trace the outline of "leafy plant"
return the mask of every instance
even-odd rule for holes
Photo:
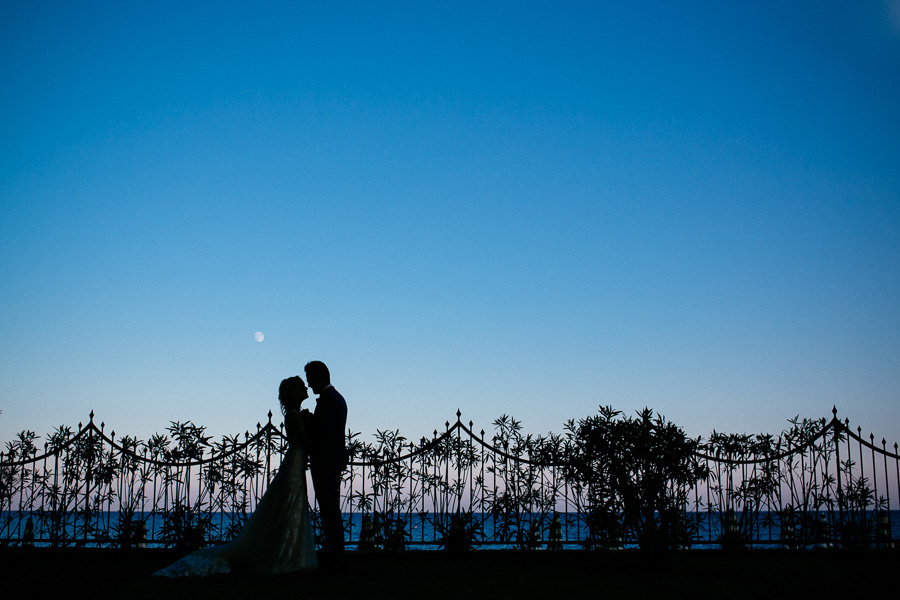
[[[439,535],[439,546],[452,553],[462,553],[477,548],[483,540],[483,531],[482,526],[471,511],[465,511],[447,515],[442,519],[435,519],[433,523],[435,530]]]
[[[407,520],[400,518],[392,518],[388,517],[383,522],[383,528],[381,536],[381,542],[384,550],[390,552],[398,552],[406,550],[408,544],[412,536],[407,529]]]
[[[838,499],[840,519],[837,532],[841,545],[846,548],[862,548],[867,547],[875,541],[877,528],[877,514],[879,510],[886,509],[886,501],[883,497],[876,502],[875,496],[867,478],[861,475],[855,477],[851,475],[847,484],[843,489]],[[852,461],[846,461],[845,466],[848,472],[852,473]],[[870,511],[869,506],[874,506],[876,510]]]
[[[535,465],[551,464],[560,458],[561,437],[556,436],[544,437],[523,434],[521,422],[507,415],[503,415],[493,422],[496,432],[492,440],[492,445],[503,452],[502,456],[493,456],[487,470],[495,483],[481,495],[481,508],[493,518],[493,536],[496,540],[513,542],[516,548],[530,550],[540,546],[542,533],[555,507],[559,494],[559,485],[548,484],[541,476],[542,469]],[[478,484],[484,486],[484,481],[479,479]]]
[[[598,415],[567,424],[570,440],[566,477],[581,487],[587,489],[589,511],[594,512],[597,540],[602,542],[602,526],[608,534],[615,533],[613,515],[620,516],[625,534],[635,539],[641,549],[652,551],[676,549],[682,544],[673,533],[680,530],[677,519],[687,502],[687,490],[706,475],[706,469],[697,456],[699,441],[687,437],[682,430],[647,407],[634,417],[622,418],[621,412],[608,407],[601,407]]]
[[[201,511],[200,505],[187,506],[178,501],[173,508],[162,515],[163,523],[160,532],[161,541],[168,547],[173,547],[177,550],[185,552],[192,551],[204,546],[206,542],[206,533],[212,529],[211,519]]]

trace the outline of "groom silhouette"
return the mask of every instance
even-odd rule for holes
[[[347,406],[343,396],[331,385],[329,369],[322,361],[310,361],[304,368],[309,386],[318,397],[312,420],[310,456],[311,474],[320,513],[324,539],[323,546],[324,561],[340,562],[344,549],[344,528],[340,507],[340,491],[342,474],[348,463],[344,432],[346,424]]]

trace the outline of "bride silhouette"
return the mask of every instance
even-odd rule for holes
[[[189,554],[153,574],[166,577],[203,576],[241,570],[266,573],[283,573],[316,568],[317,560],[311,526],[306,477],[307,450],[310,436],[300,410],[301,402],[309,396],[306,386],[298,375],[282,381],[279,390],[279,398],[284,416],[289,449],[285,455],[278,472],[258,504],[255,511],[238,535],[230,543],[205,548]]]

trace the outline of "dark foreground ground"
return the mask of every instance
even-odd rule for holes
[[[399,554],[349,552],[345,570],[338,572],[320,571],[278,576],[234,574],[206,578],[171,580],[150,575],[178,557],[167,550],[29,549],[0,549],[0,595],[4,598],[97,598],[173,600],[200,598],[279,598],[394,599],[425,598],[678,598],[718,597],[755,599],[858,596],[879,593],[879,597],[894,597],[900,586],[900,551],[804,551],[757,550],[731,554],[710,550],[686,551],[660,563],[632,550],[604,552],[569,551],[555,552],[478,551],[455,557],[442,552],[411,551]]]

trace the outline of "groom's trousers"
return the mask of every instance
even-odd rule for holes
[[[323,547],[324,552],[328,554],[344,552],[344,526],[340,508],[341,471],[333,469],[318,469],[312,468],[311,473],[317,501],[319,508],[324,540]]]

